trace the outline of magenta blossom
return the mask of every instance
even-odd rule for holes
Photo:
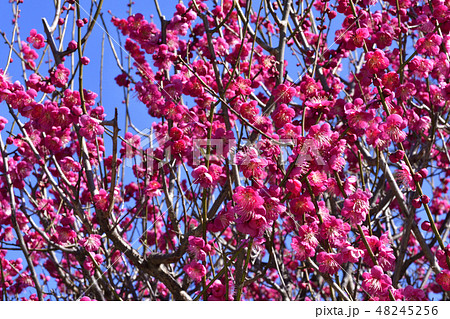
[[[436,282],[446,291],[450,291],[450,271],[446,269],[443,270],[443,271],[436,276]]]
[[[104,259],[102,255],[89,253],[90,255],[85,260],[83,264],[83,267],[87,270],[88,270],[91,275],[93,275],[98,266],[99,266],[103,263]],[[95,264],[94,262],[95,260]]]
[[[333,275],[338,272],[338,271],[341,267],[338,261],[338,254],[333,253],[321,252],[317,255],[317,261],[319,264],[319,271],[323,273],[326,273],[330,275]]]
[[[35,49],[40,49],[44,47],[45,47],[45,39],[43,35],[37,33],[36,29],[32,29],[31,31],[30,29],[30,35],[31,36],[27,37],[27,41],[32,44]]]
[[[201,165],[199,166],[193,170],[192,175],[192,176],[195,180],[194,179],[194,184],[200,184],[201,187],[207,188],[211,186],[213,181],[211,174],[209,174],[208,170],[205,165]]]
[[[52,84],[56,86],[61,88],[65,86],[69,79],[70,71],[69,69],[65,68],[63,64],[59,64],[55,70],[51,73],[51,80]]]
[[[243,103],[240,107],[240,114],[251,123],[254,123],[259,113],[259,110],[257,101],[251,101],[247,103]]]
[[[350,245],[348,245],[342,248],[339,256],[341,264],[342,263],[350,262],[353,263],[357,263],[364,254],[364,251],[360,249],[354,247]]]
[[[188,239],[189,245],[187,251],[195,260],[200,260],[204,261],[206,260],[207,252],[208,254],[211,250],[211,246],[209,244],[205,244],[203,238],[191,236],[190,235]]]
[[[311,246],[304,243],[303,243],[301,238],[297,236],[296,236],[292,238],[291,246],[296,258],[301,261],[305,261],[308,257],[311,257],[315,255],[315,249]]]
[[[401,292],[405,301],[428,301],[428,299],[425,293],[422,289],[416,288],[410,285],[409,285],[404,288],[405,289],[400,289]]]
[[[325,240],[333,247],[339,247],[345,245],[347,240],[347,235],[350,231],[351,228],[349,224],[344,222],[343,220],[334,216],[329,216],[320,226],[320,239]]]
[[[366,67],[369,72],[373,74],[375,74],[385,69],[389,66],[389,59],[386,57],[384,52],[378,49],[374,51],[368,52],[366,55]]]
[[[264,203],[263,199],[253,187],[245,187],[239,186],[234,190],[233,200],[236,202],[239,209],[247,212],[252,211],[256,208],[261,206]]]
[[[226,295],[227,287],[219,280],[216,280],[209,286],[208,291],[210,294],[209,298],[208,296],[208,301],[222,301],[226,300]],[[233,300],[233,291],[232,286],[227,288],[230,290],[228,292],[228,300]],[[232,285],[232,282],[228,283]]]
[[[9,121],[5,118],[1,116],[0,117],[0,131],[2,131],[5,127],[5,126],[8,122]]]
[[[294,109],[290,108],[285,104],[281,104],[275,111],[272,115],[272,118],[275,124],[275,126],[280,128],[284,126],[285,124],[290,123],[295,116],[295,112]]]
[[[107,211],[109,206],[108,194],[106,190],[102,189],[101,189],[98,194],[94,195],[94,197],[93,199],[97,209],[99,209],[103,211]]]
[[[385,274],[380,266],[374,266],[371,271],[371,273],[363,273],[363,277],[364,281],[363,280],[362,287],[365,292],[372,296],[372,295],[376,297],[385,294],[389,288],[392,284],[391,278],[386,274]]]
[[[354,33],[352,39],[354,46],[360,48],[364,46],[365,40],[369,38],[370,34],[369,30],[366,28],[358,28]]]
[[[236,229],[244,234],[248,234],[252,237],[261,237],[268,225],[265,216],[264,218],[265,212],[265,208],[259,208],[256,213],[250,214],[246,214],[242,215],[236,222]]]
[[[439,55],[440,47],[440,46],[442,42],[442,37],[436,34],[432,33],[433,34],[429,34],[425,37],[418,39],[415,45],[415,47],[418,53],[432,56],[436,56]]]
[[[206,274],[206,268],[201,264],[195,261],[192,261],[192,262],[184,266],[183,269],[191,279],[198,283],[202,280],[202,279]]]
[[[392,163],[396,163],[403,159],[405,152],[401,150],[397,150],[397,151],[389,155],[389,158]]]
[[[275,103],[279,102],[280,103],[286,103],[286,104],[290,102],[296,94],[296,89],[290,85],[282,84],[281,84],[273,91],[273,95]]]
[[[245,177],[248,178],[263,179],[266,175],[265,168],[268,164],[267,160],[259,157],[258,151],[254,148],[249,148],[243,151],[239,151],[236,155],[236,162]]]
[[[393,114],[388,116],[385,123],[381,124],[379,127],[383,134],[383,138],[387,140],[390,139],[394,142],[397,143],[401,142],[405,140],[407,134],[403,130],[407,125],[407,121],[397,114]]]
[[[450,244],[444,249],[446,250],[438,250],[436,254],[439,266],[450,271],[449,266],[446,261],[447,257],[450,257]]]
[[[56,234],[58,238],[59,242],[64,244],[70,242],[68,243],[72,243],[75,239],[77,235],[76,232],[69,227],[68,226],[64,226],[64,227],[59,226],[55,228],[57,232]]]
[[[83,301],[97,301],[94,299],[92,299],[86,296],[84,296],[78,300]]]
[[[298,232],[300,236],[293,237],[292,241],[291,246],[294,251],[296,256],[300,261],[304,261],[307,257],[311,257],[315,255],[315,250],[319,243],[317,236],[319,230],[316,223],[309,225],[304,225],[300,226]]]
[[[87,138],[88,139],[93,140],[96,135],[100,135],[104,133],[104,129],[102,125],[100,124],[99,120],[95,119],[90,116],[85,114],[80,117],[80,135]]]
[[[344,206],[341,212],[342,216],[348,218],[353,224],[360,225],[366,218],[366,216],[369,212],[370,207],[369,200],[373,195],[369,192],[358,189],[355,193],[349,196],[344,202]]]
[[[101,244],[101,236],[99,235],[93,234],[86,238],[83,238],[79,241],[80,245],[84,247],[88,252],[95,252],[100,248]]]
[[[397,170],[394,172],[394,176],[397,181],[400,185],[401,186],[405,187],[406,190],[415,190],[416,186],[408,166],[403,162],[402,161],[401,166],[402,168]]]

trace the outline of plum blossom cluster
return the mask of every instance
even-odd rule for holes
[[[0,266],[0,294],[3,299],[44,300],[337,300],[428,300],[432,296],[446,299],[450,290],[450,247],[447,240],[450,180],[450,114],[450,5],[443,1],[400,0],[378,6],[372,1],[313,1],[312,6],[301,1],[264,2],[266,11],[251,7],[251,1],[218,1],[194,0],[177,3],[171,16],[136,13],[124,18],[112,15],[109,27],[118,29],[130,62],[127,66],[113,50],[118,68],[114,82],[125,91],[122,106],[87,88],[95,59],[78,53],[94,40],[89,38],[105,9],[98,5],[90,18],[78,18],[76,1],[64,1],[54,22],[63,27],[71,20],[83,39],[52,35],[48,30],[31,29],[25,41],[14,41],[9,48],[23,64],[23,84],[7,65],[0,73]],[[145,131],[131,120],[136,118],[134,102],[144,109]],[[43,52],[51,52],[53,59],[47,59]]]

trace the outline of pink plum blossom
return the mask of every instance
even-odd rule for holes
[[[364,273],[363,275],[364,281],[363,279],[362,287],[366,293],[370,295],[379,296],[385,294],[391,286],[392,282],[391,278],[386,274],[385,274],[380,266],[374,266],[370,273]]]
[[[344,206],[341,212],[342,216],[347,218],[354,224],[360,225],[366,218],[367,214],[369,213],[370,205],[368,200],[372,197],[372,193],[359,189],[347,198],[344,202]]]
[[[79,241],[80,245],[84,247],[88,252],[95,252],[100,248],[101,244],[101,236],[99,235],[94,234],[87,237],[83,238]]]

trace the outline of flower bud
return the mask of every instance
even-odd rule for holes
[[[426,168],[422,168],[418,173],[423,177],[421,178],[426,178],[428,175],[428,170]]]
[[[428,232],[429,231],[431,230],[431,226],[429,222],[428,221],[424,221],[421,225],[421,229]]]
[[[77,21],[76,19],[76,23],[77,27],[81,28],[82,27],[84,26],[84,21],[82,19],[78,19]]]
[[[90,63],[90,59],[88,57],[84,56],[83,56],[80,61],[82,61],[80,62],[84,65],[88,65]]]
[[[333,10],[334,11],[330,11],[328,14],[328,18],[331,20],[333,19],[337,16],[337,12]]]
[[[426,195],[422,195],[421,197],[422,203],[427,204],[430,202],[430,198]]]
[[[414,181],[419,182],[421,179],[422,181],[422,175],[418,173],[415,173],[413,176]]]
[[[422,203],[421,204],[420,198],[415,198],[417,199],[413,199],[412,202],[412,206],[417,209],[421,207]]]
[[[396,163],[403,159],[404,153],[405,155],[404,151],[399,150],[389,155],[389,158],[392,163]]]
[[[75,41],[73,40],[69,42],[68,47],[69,50],[76,50],[78,46],[78,43]]]
[[[376,86],[380,86],[381,84],[380,80],[378,78],[374,78],[373,80],[373,84]]]

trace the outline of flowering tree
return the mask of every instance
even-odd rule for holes
[[[129,16],[114,15],[101,1],[55,0],[55,19],[31,30],[21,27],[20,10],[28,1],[12,0],[13,26],[11,34],[2,33],[8,58],[0,73],[0,257],[0,290],[3,300],[145,300],[447,300],[450,289],[450,247],[447,240],[449,229],[450,135],[450,3],[442,1],[403,0],[380,2],[372,0],[304,1],[198,0],[175,4],[171,16],[165,16],[156,0],[154,12],[130,13],[134,3],[129,2]],[[96,94],[86,86],[87,78],[97,77],[89,60],[100,59],[97,64],[117,65],[114,90],[124,90],[123,106],[102,105],[102,85]],[[105,31],[101,54],[86,57],[85,51],[93,42],[92,34]],[[146,120],[136,124],[135,105],[146,106]],[[103,48],[112,52],[113,61],[103,61]],[[16,64],[23,73],[11,71]]]

